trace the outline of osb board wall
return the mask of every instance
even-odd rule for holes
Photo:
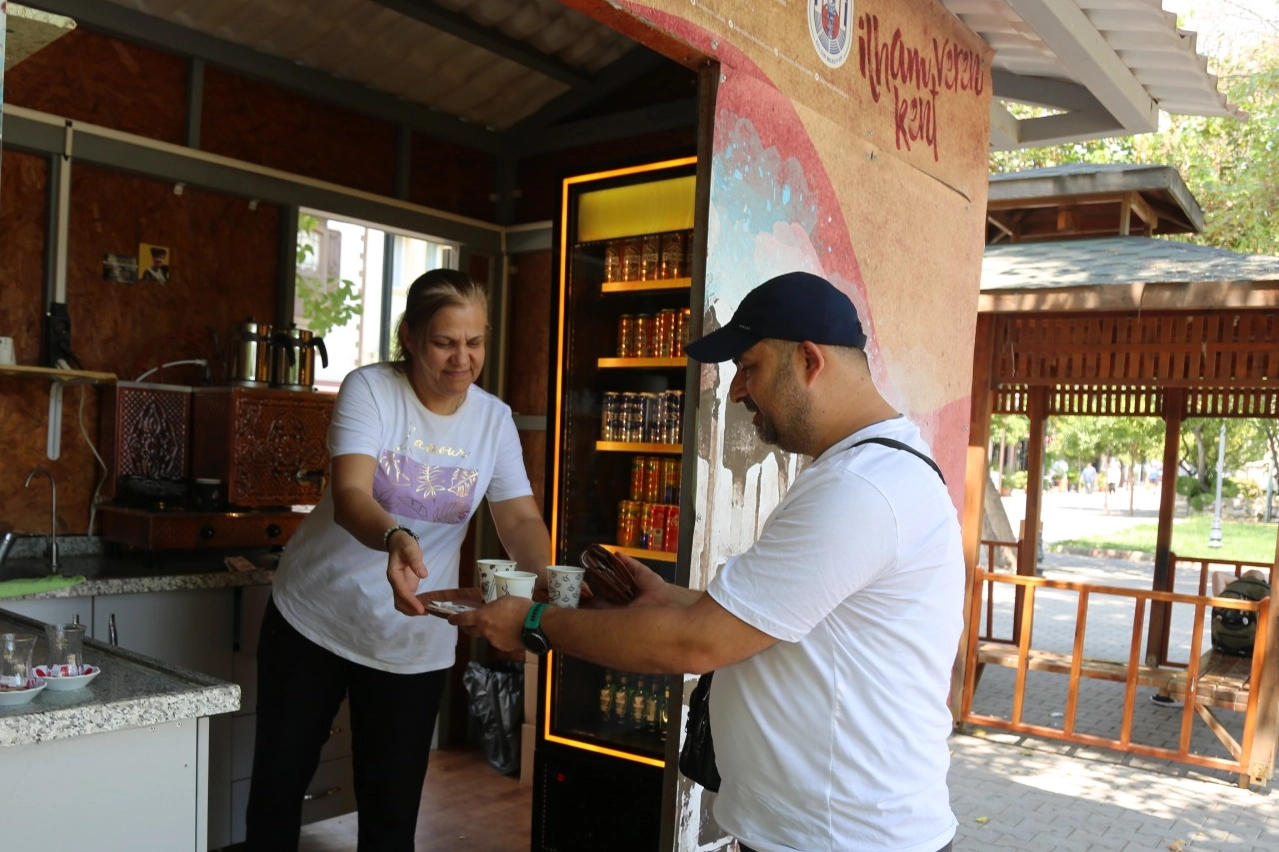
[[[180,145],[184,130],[188,66],[182,59],[76,28],[4,73],[4,102],[48,112],[52,114]]]
[[[279,210],[188,187],[180,197],[167,184],[75,163],[73,167],[67,298],[72,325],[72,346],[84,367],[129,378],[158,361],[201,354],[213,347],[210,326],[225,344],[230,324],[251,316],[262,322],[274,321]],[[387,196],[393,195],[396,130],[391,126],[206,67],[201,142],[206,150]],[[183,142],[188,68],[184,60],[78,29],[6,74],[6,102],[173,143]],[[31,379],[0,379],[0,437],[7,449],[0,471],[0,519],[13,524],[18,533],[41,533],[48,525],[48,505],[21,485],[28,470],[43,463],[53,470],[59,486],[59,531],[70,535],[87,533],[90,500],[99,472],[75,422],[79,391],[68,390],[60,460],[51,463],[44,456],[49,384]],[[37,364],[40,359],[43,320],[44,238],[47,168],[44,158],[5,151],[0,199],[4,241],[0,254],[2,334],[14,336],[19,364]],[[491,219],[492,159],[417,138],[412,173],[417,176],[411,194],[444,210]],[[109,284],[101,279],[104,253],[135,255],[143,242],[171,248],[173,280],[168,286]],[[97,393],[88,389],[83,413],[87,431],[96,439]],[[192,382],[199,377],[179,369],[165,373],[165,381]],[[463,168],[440,167],[450,155],[466,162]]]
[[[206,68],[201,148],[214,153],[386,196],[393,196],[396,158],[396,129],[388,123],[354,114],[344,109],[304,99],[268,85],[240,78],[216,68]]]

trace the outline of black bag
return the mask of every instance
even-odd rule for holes
[[[721,780],[716,764],[711,730],[708,699],[713,672],[707,672],[701,676],[690,697],[684,742],[679,756],[678,767],[681,773],[696,783],[713,792],[718,792]]]
[[[516,662],[498,662],[488,666],[473,661],[468,663],[463,675],[463,683],[468,695],[470,713],[478,720],[481,731],[481,750],[492,767],[504,776],[518,773],[520,767],[521,747],[520,740],[523,703],[523,664]]]
[[[1210,633],[1212,647],[1223,654],[1245,657],[1251,656],[1255,642],[1257,613],[1221,607],[1213,607]],[[1246,577],[1233,580],[1221,593],[1219,597],[1255,601],[1259,601],[1270,595],[1270,586],[1265,580]]]

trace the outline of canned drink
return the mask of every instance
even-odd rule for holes
[[[674,308],[659,310],[655,324],[656,349],[655,353],[656,357],[667,358],[672,356],[675,336],[675,326],[677,321],[678,313]]]
[[[682,443],[682,420],[683,392],[678,390],[668,390],[663,395],[663,407],[660,443],[677,444]]]
[[[647,549],[660,551],[664,549],[664,539],[667,516],[667,506],[660,504],[646,504],[646,514],[644,542],[642,546]]]
[[[673,505],[668,508],[666,519],[664,534],[664,549],[668,552],[677,552],[679,539],[679,520],[680,514],[678,505]]]
[[[623,313],[618,318],[617,353],[618,357],[636,357],[636,321],[634,315],[627,313]]]
[[[621,280],[621,270],[620,247],[617,240],[610,240],[605,243],[604,252],[604,283],[613,283]]]
[[[656,456],[642,457],[643,473],[642,500],[649,503],[661,503],[664,493],[660,458]]]
[[[687,253],[688,239],[685,231],[667,233],[662,236],[661,251],[662,255],[661,266],[661,278],[682,278],[688,276]]]
[[[672,356],[680,356],[684,355],[684,349],[689,340],[691,321],[691,308],[685,307],[678,312],[675,325],[674,339],[672,349]]]
[[[621,281],[640,281],[641,248],[639,239],[633,238],[621,241],[620,256]]]
[[[682,466],[681,460],[676,458],[663,458],[661,462],[662,496],[661,502],[668,504],[679,504]]]
[[[644,499],[645,487],[645,456],[635,456],[632,461],[631,469],[629,495],[631,500],[639,501]]]
[[[620,409],[620,393],[613,391],[604,392],[601,410],[601,416],[600,439],[606,441],[619,441]]]
[[[636,443],[642,442],[644,438],[643,404],[639,393],[625,392],[621,394],[619,407],[620,411],[618,437],[614,440]]]
[[[645,393],[640,395],[642,408],[642,428],[643,434],[642,441],[652,443],[663,443],[663,394],[657,393]]]
[[[619,502],[618,517],[617,542],[620,546],[629,547],[634,547],[639,544],[640,536],[640,505],[637,501],[626,500]]]
[[[654,318],[651,314],[636,314],[635,319],[635,343],[633,357],[652,357],[653,346]]]
[[[660,237],[656,233],[640,237],[640,280],[654,280],[660,277],[661,267],[661,258]]]

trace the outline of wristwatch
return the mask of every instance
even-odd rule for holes
[[[550,643],[540,626],[541,617],[547,605],[546,603],[535,603],[529,609],[526,616],[521,636],[524,647],[530,652],[540,656],[550,650]]]
[[[406,526],[398,525],[390,528],[385,531],[383,537],[384,549],[389,551],[389,541],[392,535],[396,532],[402,531],[408,534],[416,541],[420,541],[418,535]]]

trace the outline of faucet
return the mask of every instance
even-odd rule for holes
[[[42,473],[49,478],[51,489],[51,520],[48,549],[51,573],[56,573],[59,566],[58,557],[58,549],[56,535],[56,483],[52,473],[44,467],[36,467],[27,476],[24,487],[29,487],[32,480],[37,474]]]

